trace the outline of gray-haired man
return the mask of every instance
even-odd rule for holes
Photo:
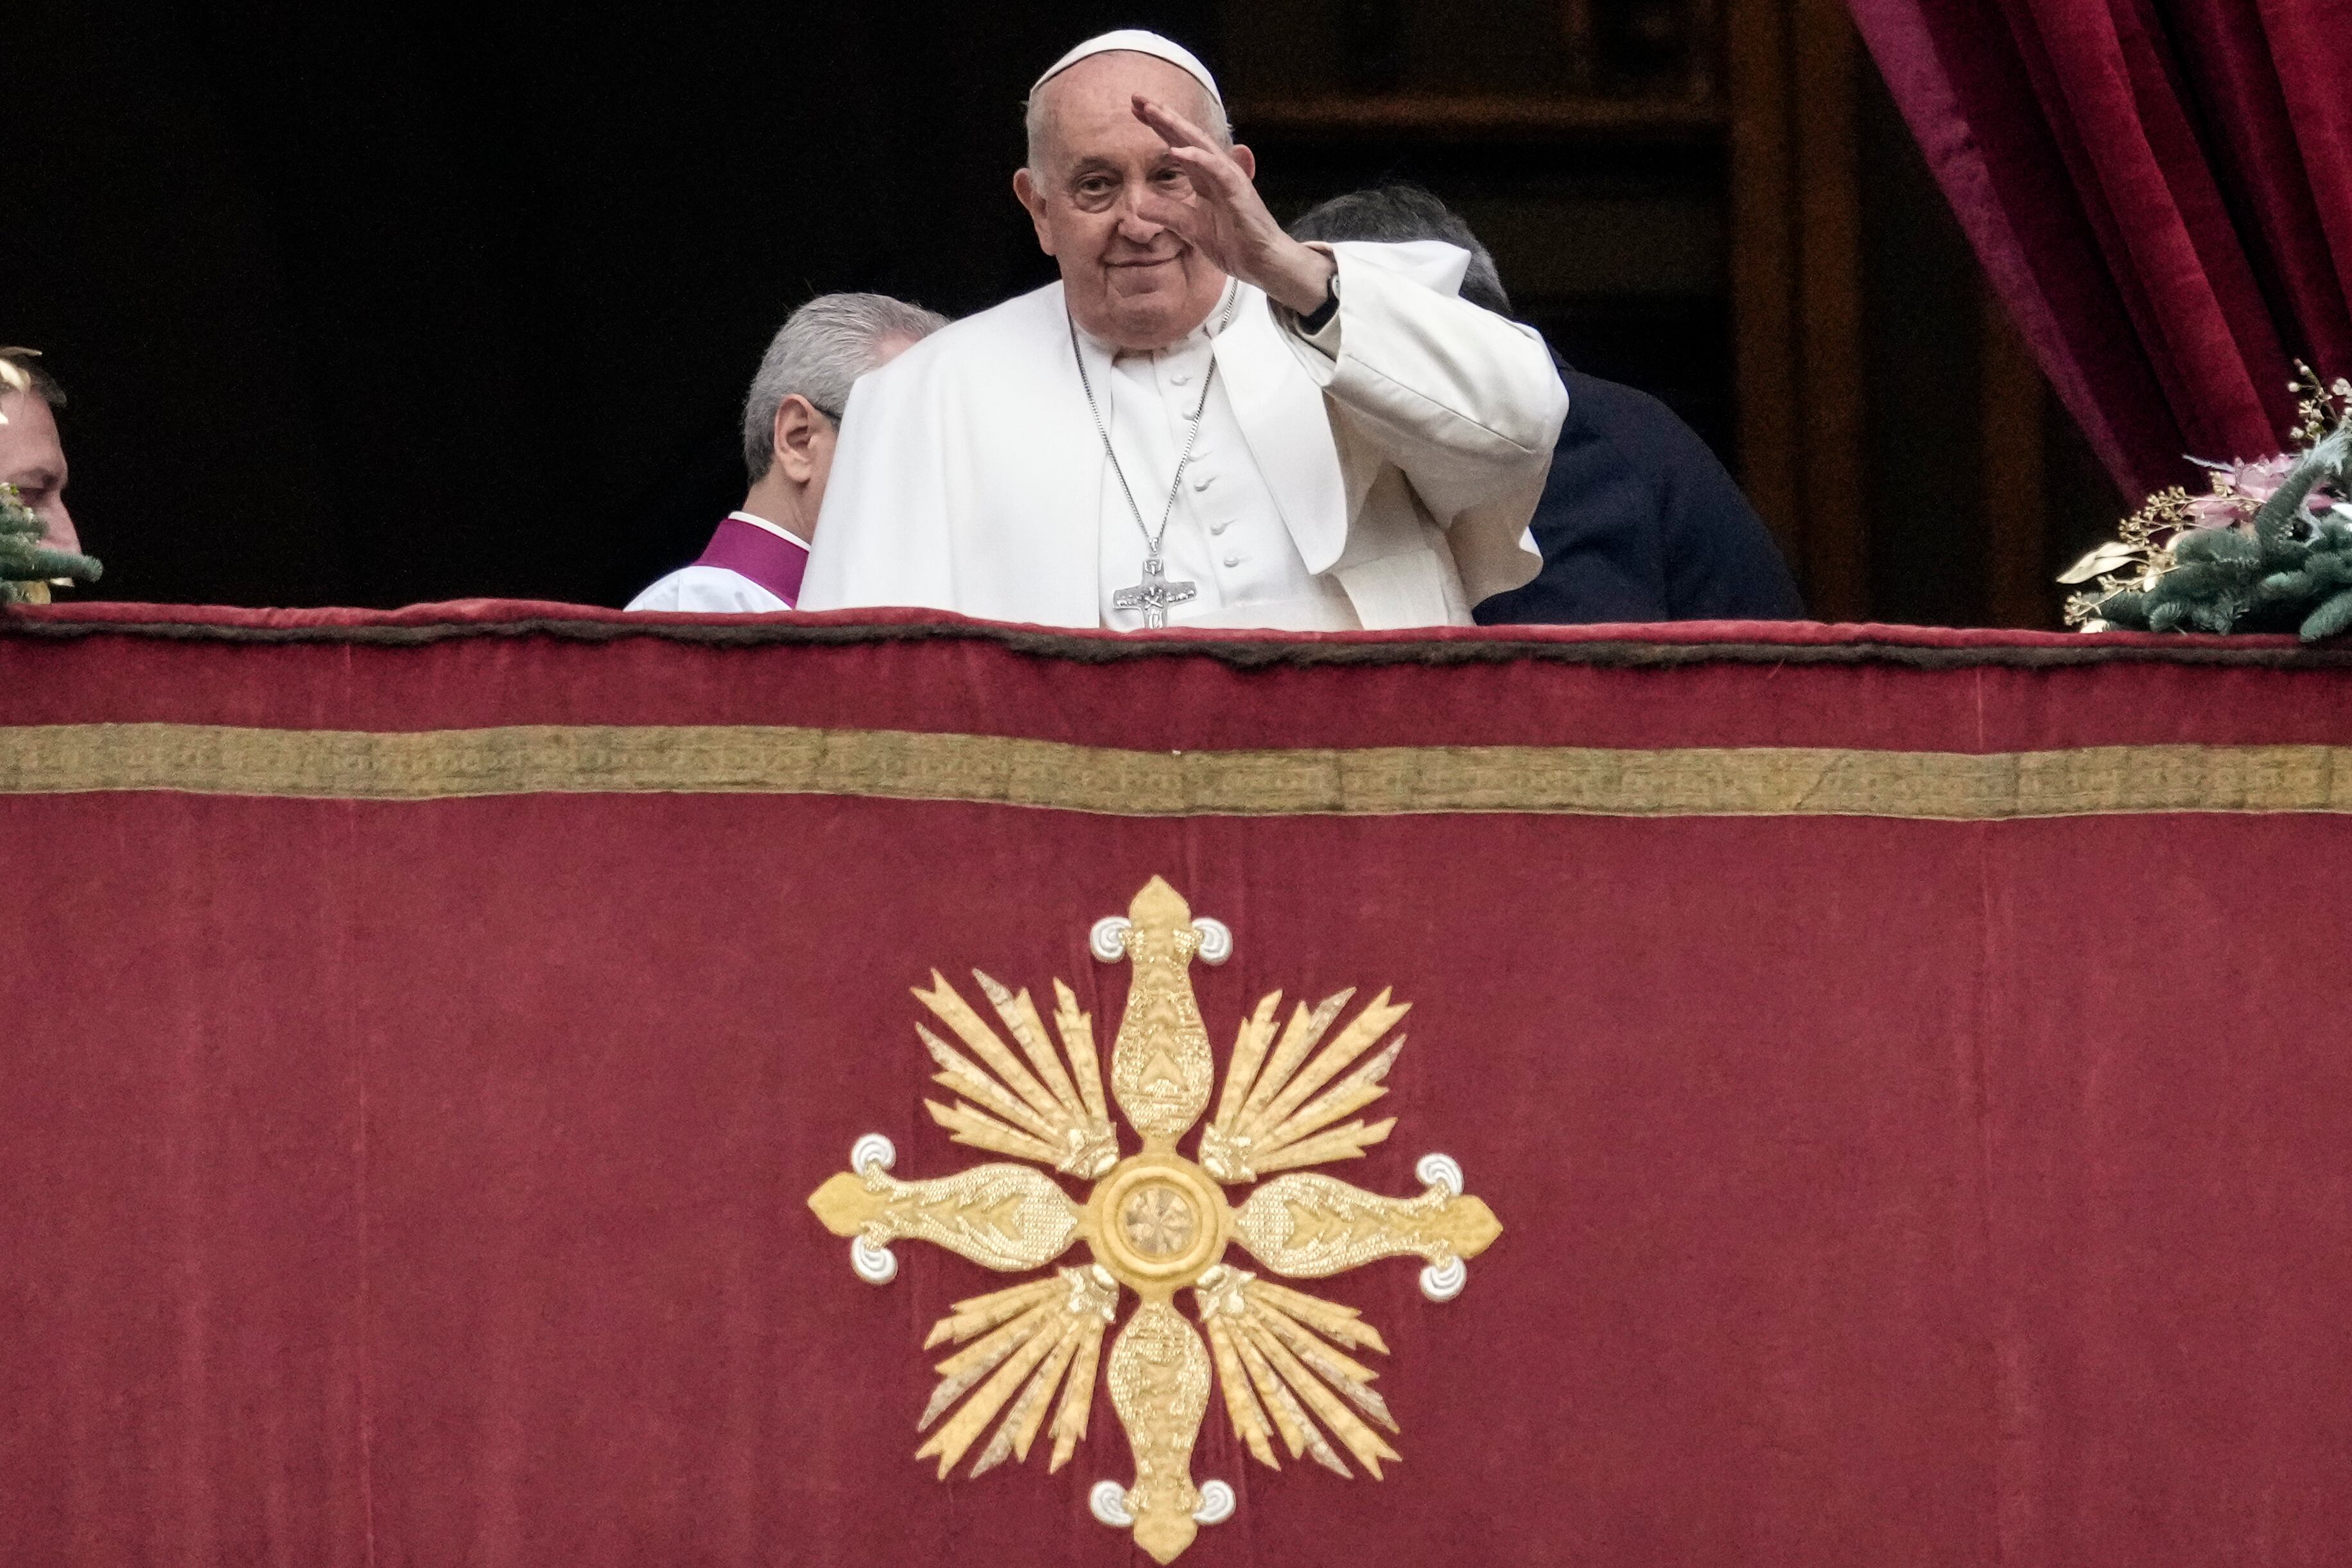
[[[630,603],[627,609],[712,613],[761,613],[794,608],[831,468],[840,418],[855,381],[948,323],[936,312],[877,293],[836,293],[814,298],[792,315],[769,345],[746,398],[743,419],[744,455],[751,486],[741,506],[722,521],[698,561],[656,581]]]

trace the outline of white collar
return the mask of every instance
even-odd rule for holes
[[[1127,350],[1103,340],[1072,320],[1072,324],[1081,341],[1109,363],[1127,358],[1150,359],[1158,355],[1177,353],[1214,342],[1231,324],[1238,310],[1240,280],[1229,277],[1227,286],[1206,318],[1183,336],[1155,350]]]
[[[759,516],[740,510],[728,513],[728,520],[739,521],[751,525],[801,548],[804,552],[811,548],[808,542],[779,525]]]

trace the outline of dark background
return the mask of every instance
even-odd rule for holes
[[[742,489],[736,408],[766,341],[794,305],[819,290],[876,288],[961,315],[1051,278],[1009,190],[1027,83],[1071,42],[1113,26],[1152,26],[1192,45],[1220,74],[1277,214],[1385,175],[1419,178],[1464,210],[1495,250],[1517,306],[1580,367],[1657,392],[1739,472],[1732,126],[1713,0],[1193,0],[1188,4],[802,7],[737,0],[665,5],[94,5],[82,0],[11,0],[5,26],[11,91],[0,133],[0,342],[39,346],[72,398],[63,416],[77,522],[108,570],[99,597],[243,604],[384,605],[482,595],[615,604],[694,553]],[[1964,624],[1987,618],[1984,450],[1977,436],[1981,290],[1974,263],[1867,61],[1848,54],[1860,110],[1843,156],[1860,173],[1859,300],[1868,443],[1864,584],[1833,607],[1848,615]],[[2019,479],[2075,516],[2051,551],[2111,519],[2112,498],[2058,416],[2047,473]],[[1422,119],[1349,110],[1402,92]],[[1795,562],[1810,585],[1835,567],[1819,558]],[[1789,538],[1806,519],[1767,510]]]
[[[900,6],[706,3],[656,6],[394,5],[114,8],[58,0],[8,5],[7,242],[0,249],[0,341],[40,346],[68,393],[69,500],[112,598],[391,605],[470,595],[615,603],[697,549],[743,488],[735,409],[766,341],[793,306],[817,290],[877,288],[961,314],[1051,278],[1008,188],[1022,150],[1018,106],[1034,74],[1078,37],[1132,20],[1200,38],[1205,6],[1039,4],[918,13]]]

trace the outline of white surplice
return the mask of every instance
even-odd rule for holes
[[[670,573],[649,585],[625,606],[626,612],[740,613],[776,613],[793,609],[793,603],[756,580],[729,567],[696,563]],[[726,519],[759,529],[805,558],[808,543],[781,526],[747,510],[730,511]]]
[[[625,607],[629,612],[660,611],[697,613],[774,613],[791,610],[793,606],[750,578],[727,568],[692,564],[668,574],[645,589]]]
[[[1199,441],[1163,544],[1170,579],[1193,581],[1197,597],[1171,610],[1171,624],[1328,629],[1468,624],[1470,605],[1529,580],[1541,563],[1526,531],[1567,406],[1567,393],[1538,335],[1457,298],[1466,255],[1454,246],[1336,244],[1338,311],[1313,338],[1255,288],[1236,284],[1233,312],[1154,355],[1116,355],[1081,332],[1077,343],[1138,507],[1156,528],[1211,355],[1216,366]],[[1058,282],[951,325],[856,383],[845,419],[800,606],[926,605],[992,619],[1074,626],[1140,624],[1110,605],[1112,593],[1139,580],[1145,546],[1090,414],[1072,353],[1072,331]]]

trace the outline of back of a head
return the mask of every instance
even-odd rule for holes
[[[798,395],[832,420],[839,421],[856,380],[883,362],[890,346],[918,342],[948,324],[946,317],[922,307],[877,293],[845,292],[817,296],[795,310],[771,342],[752,382],[744,405],[743,439],[746,466],[754,483],[764,476],[774,458],[773,433],[777,409],[787,396]]]
[[[1468,252],[1471,259],[1461,288],[1462,298],[1499,314],[1509,315],[1512,308],[1490,254],[1464,220],[1431,192],[1412,184],[1397,183],[1370,187],[1333,197],[1309,209],[1286,226],[1290,235],[1300,241],[1400,243],[1430,240],[1450,243]]]

